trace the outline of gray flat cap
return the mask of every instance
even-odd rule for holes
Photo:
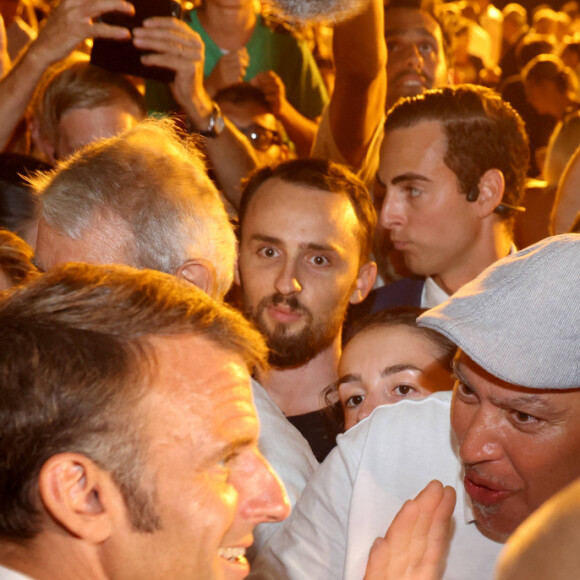
[[[433,329],[449,338],[478,365],[494,376],[514,385],[542,389],[563,389],[580,388],[580,234],[567,234],[546,239],[517,253],[498,261],[454,294],[450,299],[419,317],[419,325]]]

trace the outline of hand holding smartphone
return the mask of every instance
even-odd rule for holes
[[[132,40],[113,40],[96,38],[94,42],[91,57],[91,63],[114,72],[158,80],[169,83],[175,79],[175,71],[167,68],[152,66],[146,66],[141,63],[141,56],[150,53],[134,46]],[[135,7],[135,14],[131,16],[125,14],[111,12],[102,16],[101,20],[105,23],[126,28],[132,32],[134,28],[141,27],[144,20],[156,16],[181,17],[181,5],[176,0],[130,0]]]

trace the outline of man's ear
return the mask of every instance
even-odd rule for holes
[[[375,281],[377,273],[377,266],[375,262],[369,261],[362,266],[359,270],[355,288],[351,295],[349,302],[352,304],[358,304],[364,300],[371,290]]]
[[[502,201],[505,188],[505,180],[502,172],[497,169],[489,169],[481,177],[478,185],[479,191],[479,195],[475,203],[479,214],[482,218],[492,214],[496,208]]]
[[[111,511],[116,501],[122,500],[121,495],[108,473],[101,469],[91,460],[83,455],[75,453],[61,453],[51,457],[43,466],[39,475],[39,494],[45,509],[53,519],[71,534],[87,541],[92,544],[100,544],[109,538],[113,532],[115,516]]]
[[[214,265],[210,261],[202,259],[189,260],[180,266],[175,273],[176,276],[196,286],[215,299],[217,295],[217,279]]]
[[[28,121],[28,126],[33,146],[36,150],[41,152],[50,163],[54,164],[56,163],[55,154],[55,148],[51,141],[48,138],[41,136],[40,129],[40,125],[37,116],[31,116]]]

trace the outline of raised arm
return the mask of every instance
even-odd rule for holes
[[[0,117],[4,120],[0,126],[0,148],[5,148],[28,105],[36,87],[42,76],[49,67],[67,56],[82,42],[88,38],[101,38],[124,39],[129,38],[129,31],[125,28],[108,25],[97,21],[98,16],[107,12],[115,11],[133,13],[134,9],[132,4],[123,0],[63,0],[48,17],[37,38],[21,55],[10,71],[0,82]]]
[[[333,46],[336,74],[335,86],[329,107],[329,120],[335,143],[346,161],[357,170],[364,159],[365,154],[378,125],[383,120],[386,95],[386,48],[384,38],[384,15],[383,0],[369,0],[368,5],[362,13],[350,20],[336,25],[333,40]]]
[[[204,130],[208,128],[214,105],[203,85],[204,45],[200,36],[182,21],[167,17],[157,17],[146,20],[142,28],[134,29],[134,42],[137,47],[155,52],[142,57],[143,64],[162,66],[176,71],[175,81],[171,84],[173,95],[188,117],[192,125],[198,130]],[[235,127],[228,119],[224,118],[224,128],[217,136],[206,138],[206,150],[221,189],[233,206],[238,209],[241,195],[240,180],[256,167],[257,162],[250,143]]]

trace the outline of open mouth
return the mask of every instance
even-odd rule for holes
[[[220,557],[232,562],[237,562],[242,563],[246,561],[245,556],[245,548],[241,547],[232,547],[228,548],[222,548],[218,549],[218,554]]]
[[[474,478],[467,476],[464,479],[465,490],[472,500],[483,505],[489,506],[498,503],[511,493],[507,490],[502,488],[490,482],[487,482],[478,478]]]

